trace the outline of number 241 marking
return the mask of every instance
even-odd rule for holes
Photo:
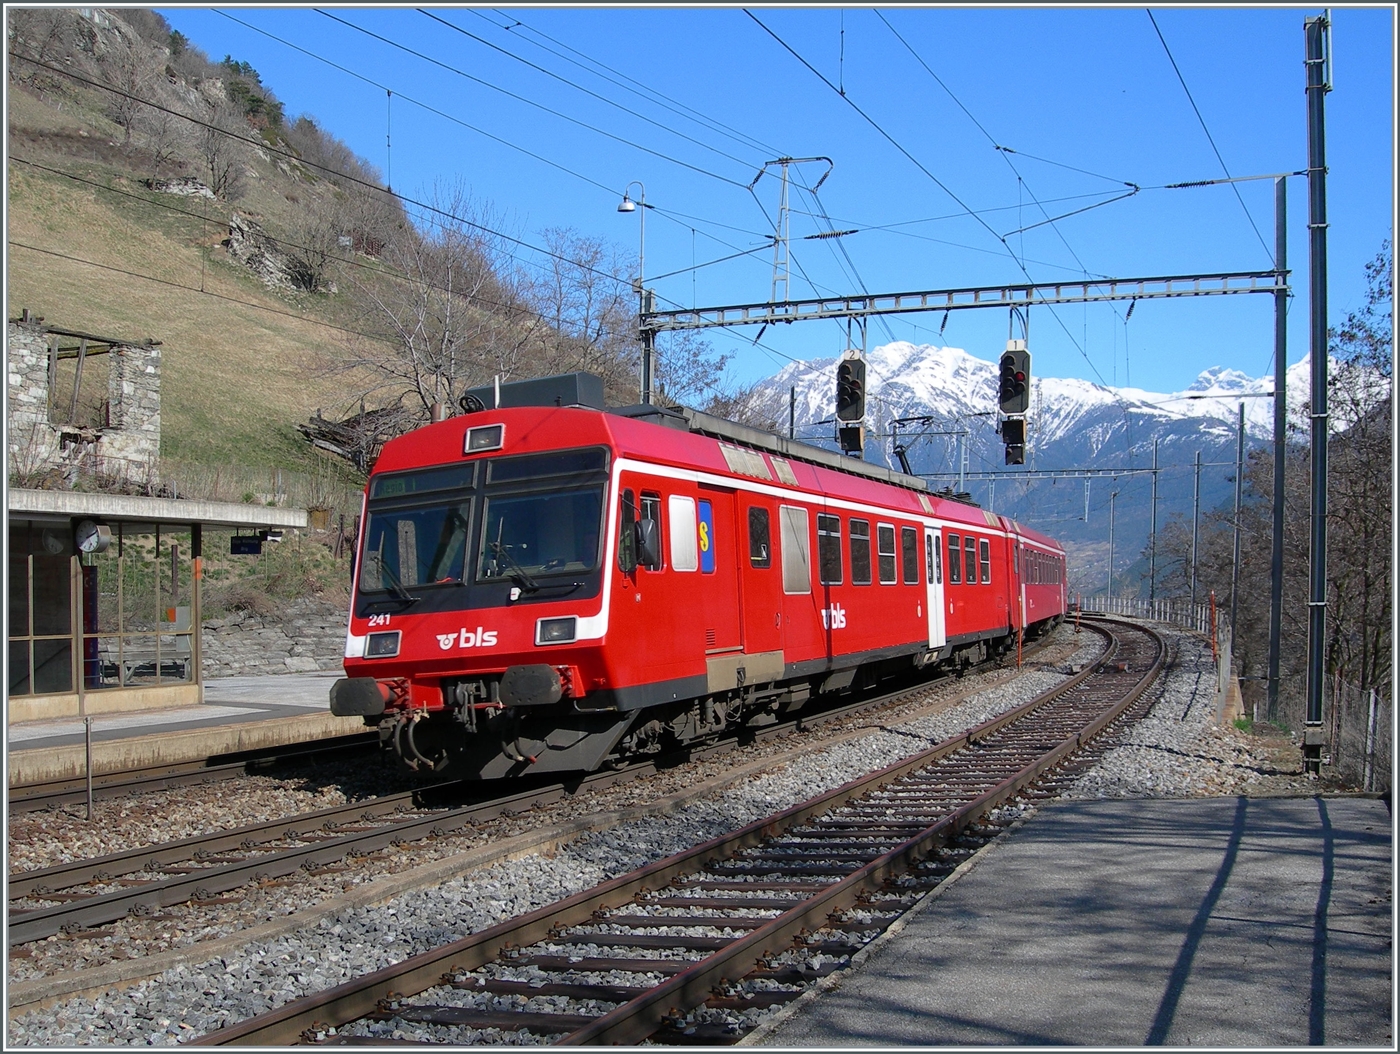
[[[389,626],[391,615],[387,613],[383,614],[377,614],[369,616],[368,623],[369,627],[384,626]]]

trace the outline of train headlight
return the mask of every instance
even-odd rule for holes
[[[464,446],[464,454],[470,454],[502,448],[504,427],[500,424],[483,426],[468,429]]]
[[[541,619],[537,623],[536,643],[540,645],[573,641],[576,636],[576,617],[571,616],[562,618]]]
[[[366,659],[392,657],[399,654],[401,631],[394,631],[370,633],[366,640],[364,655]]]

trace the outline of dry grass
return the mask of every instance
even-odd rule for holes
[[[194,211],[207,207],[214,218],[207,223],[12,163],[9,176],[10,267],[7,280],[12,315],[26,307],[58,327],[127,339],[155,338],[162,343],[162,454],[211,464],[292,465],[313,463],[308,445],[292,428],[322,407],[330,416],[352,405],[356,379],[330,376],[324,368],[340,356],[344,334],[322,320],[337,309],[311,296],[299,302],[273,294],[226,256],[219,243],[228,233],[218,204],[170,196],[169,203]],[[104,164],[48,155],[42,161],[134,192],[136,183],[102,171]]]

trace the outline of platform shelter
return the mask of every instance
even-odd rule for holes
[[[250,555],[275,532],[307,528],[308,516],[304,509],[61,490],[8,490],[8,582],[7,723],[199,704],[203,699],[200,632],[205,530],[234,531],[228,544]]]

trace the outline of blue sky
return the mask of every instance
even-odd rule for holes
[[[568,228],[636,254],[639,216],[615,210],[630,181],[642,181],[648,205],[644,262],[662,307],[766,302],[773,287],[772,237],[780,184],[770,173],[747,188],[768,159],[825,156],[834,163],[816,198],[807,191],[828,167],[814,162],[791,167],[791,298],[1050,281],[1264,269],[1272,266],[1274,188],[1271,180],[1187,190],[1154,189],[1172,182],[1296,171],[1306,167],[1303,22],[1320,7],[1022,8],[612,7],[535,8],[267,8],[160,8],[162,15],[216,61],[227,54],[252,64],[292,117],[305,112],[388,175],[400,194],[429,200],[435,184],[461,179],[502,230],[538,246],[548,228]],[[1035,372],[1166,391],[1186,388],[1201,370],[1221,364],[1257,376],[1272,372],[1272,299],[1264,295],[1140,302],[1125,323],[1126,304],[1036,309],[1029,330]],[[1362,302],[1362,269],[1394,227],[1394,9],[1376,6],[1333,9],[1334,87],[1326,99],[1330,313],[1334,321]],[[791,358],[831,357],[847,345],[846,326],[827,320],[768,329],[709,330],[714,349],[734,355],[729,378],[744,383],[776,372]],[[980,310],[940,313],[872,320],[866,339],[871,347],[895,339],[954,345],[994,360],[1010,335],[1006,311]],[[1289,362],[1307,353],[1307,182],[1288,180],[1289,263],[1294,270]],[[1017,229],[1130,192],[1121,200],[1017,234]],[[830,229],[856,231],[837,240],[806,237]],[[749,250],[748,256],[692,270],[694,265]]]

